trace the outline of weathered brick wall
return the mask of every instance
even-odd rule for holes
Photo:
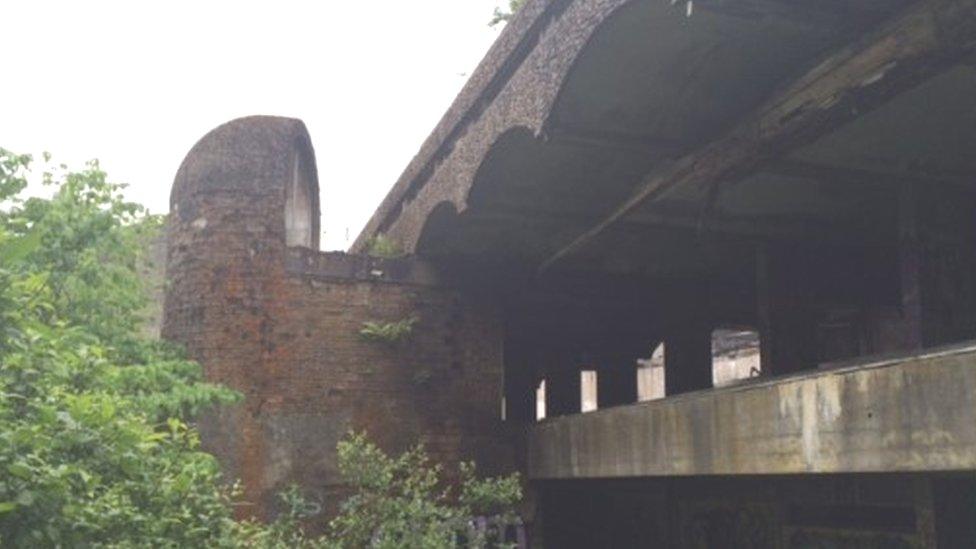
[[[200,422],[205,446],[219,457],[229,477],[242,479],[254,515],[265,516],[275,507],[275,492],[294,481],[332,509],[342,491],[336,465],[335,443],[350,429],[365,430],[386,451],[398,451],[423,440],[436,461],[452,465],[463,459],[474,459],[491,471],[507,469],[513,462],[500,417],[502,390],[502,330],[500,314],[490,296],[469,292],[438,276],[436,270],[413,259],[382,260],[287,247],[285,209],[297,182],[305,178],[316,220],[318,189],[314,177],[314,157],[303,125],[297,121],[262,116],[234,121],[204,137],[188,155],[174,182],[169,226],[164,337],[186,344],[190,356],[203,363],[208,378],[229,385],[245,394],[243,404],[217,412]],[[364,340],[359,333],[365,321],[392,322],[413,316],[419,319],[409,338],[394,345]],[[317,222],[308,240],[317,248]]]
[[[496,471],[512,461],[506,449],[500,416],[501,398],[502,331],[500,317],[490,298],[452,289],[411,271],[409,259],[388,261],[291,249],[288,255],[302,266],[288,271],[269,310],[273,319],[267,335],[271,348],[262,369],[261,391],[256,396],[263,436],[270,446],[262,461],[263,489],[272,490],[296,479],[321,499],[337,493],[340,481],[333,456],[338,438],[350,429],[365,430],[388,451],[398,451],[424,440],[433,459],[453,467],[461,460],[473,459]],[[394,322],[413,317],[418,319],[409,337],[397,343],[365,340],[360,333],[364,322]],[[340,272],[351,265],[374,280]]]

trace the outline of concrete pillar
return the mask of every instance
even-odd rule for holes
[[[803,278],[807,273],[803,272],[802,266],[790,260],[789,251],[764,245],[757,248],[757,315],[760,335],[761,369],[764,376],[785,374],[816,367],[818,361],[815,319],[809,303],[805,302],[802,295]]]
[[[922,279],[925,258],[919,233],[919,204],[915,192],[915,185],[909,182],[903,184],[898,195],[898,270],[900,301],[898,305],[898,312],[894,322],[890,322],[885,337],[878,342],[879,350],[883,352],[900,351],[912,351],[921,349],[924,344],[923,324]]]
[[[908,350],[914,350],[921,349],[923,345],[923,318],[921,281],[922,255],[921,244],[916,236],[907,236],[900,239],[898,253],[898,265],[900,281],[900,294],[899,321],[896,332],[897,336],[887,341],[882,341],[883,351]]]
[[[922,283],[924,256],[919,231],[918,204],[912,183],[904,183],[899,190],[898,235],[896,255],[899,298],[894,311],[881,310],[872,317],[872,330],[876,335],[873,344],[875,352],[885,352],[908,351],[921,349],[923,345],[923,314]]]
[[[671,395],[713,387],[712,368],[711,330],[707,325],[688,322],[665,339],[665,395]]]
[[[637,366],[636,359],[629,355],[604,357],[600,362],[600,367],[598,371],[598,384],[597,388],[598,408],[602,409],[609,407],[635,403],[637,399]]]
[[[523,346],[517,344],[507,345],[505,353],[505,373],[504,377],[505,393],[505,419],[509,422],[530,423],[536,420],[536,366],[531,356]]]
[[[561,368],[550,370],[546,377],[546,417],[554,417],[564,415],[577,414],[581,412],[581,382],[580,369],[573,364],[563,364]]]
[[[914,183],[908,182],[902,185],[899,192],[898,233],[895,252],[898,299],[890,305],[876,307],[870,312],[868,328],[872,338],[872,351],[878,352],[914,351],[926,346],[944,342],[936,334],[942,315],[936,309],[933,297],[940,294],[952,294],[950,288],[938,287],[947,280],[937,272],[939,248],[948,249],[954,261],[953,275],[965,274],[966,261],[959,261],[972,253],[959,252],[966,249],[965,239],[955,237],[966,233],[967,223],[952,219],[952,207],[937,198],[916,192]],[[938,231],[939,226],[950,234],[933,239],[933,230]],[[930,203],[927,214],[923,209],[923,196]],[[948,302],[964,304],[967,300],[952,298]],[[945,219],[933,220],[939,213],[947,213]]]

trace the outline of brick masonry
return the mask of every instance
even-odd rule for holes
[[[219,457],[229,477],[242,479],[251,515],[268,516],[274,512],[276,491],[295,481],[332,511],[344,491],[336,464],[335,444],[349,429],[364,430],[384,449],[395,453],[423,440],[435,461],[454,467],[459,460],[475,459],[486,473],[506,471],[515,463],[511,440],[501,421],[503,329],[500,314],[492,297],[459,287],[431,266],[410,258],[389,260],[318,252],[318,187],[314,171],[314,157],[304,125],[296,120],[252,116],[225,124],[204,137],[187,156],[174,183],[168,232],[167,279],[163,336],[186,345],[189,355],[203,363],[207,377],[243,392],[244,402],[205,417],[200,424],[205,447]],[[392,322],[411,317],[419,319],[408,339],[392,344],[365,340],[359,333],[365,321]],[[303,184],[309,210],[309,248],[289,247],[285,239],[295,227],[285,213],[295,211],[295,188]]]

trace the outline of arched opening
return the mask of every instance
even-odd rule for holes
[[[318,249],[319,245],[319,217],[318,188],[316,170],[313,159],[308,152],[301,150],[293,155],[292,159],[291,176],[285,188],[285,227],[286,245],[290,247],[302,247]],[[298,148],[303,149],[308,145],[300,144]]]
[[[455,205],[449,201],[444,201],[437,204],[429,213],[416,243],[415,250],[417,254],[426,257],[440,257],[456,253],[455,242],[458,236],[458,214]]]

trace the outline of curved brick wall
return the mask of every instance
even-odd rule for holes
[[[295,481],[332,510],[343,492],[335,461],[335,443],[349,429],[366,430],[386,451],[398,451],[424,440],[435,460],[452,465],[463,459],[475,459],[492,473],[511,468],[515,460],[511,443],[499,417],[502,388],[502,323],[493,298],[461,288],[431,266],[410,258],[390,260],[318,252],[318,187],[314,172],[314,154],[301,121],[268,117],[251,117],[230,122],[207,135],[191,150],[175,179],[167,238],[168,258],[164,337],[185,344],[191,356],[202,363],[209,379],[233,386],[245,395],[244,404],[212,414],[200,423],[205,446],[219,457],[229,477],[242,478],[254,515],[265,516],[274,509],[276,491]],[[364,340],[359,333],[364,321],[392,322],[412,316],[419,320],[410,339],[392,346]],[[286,207],[294,217],[303,203],[310,209],[312,247],[287,247],[297,237],[286,229]],[[288,200],[299,184],[305,184],[301,200]]]

